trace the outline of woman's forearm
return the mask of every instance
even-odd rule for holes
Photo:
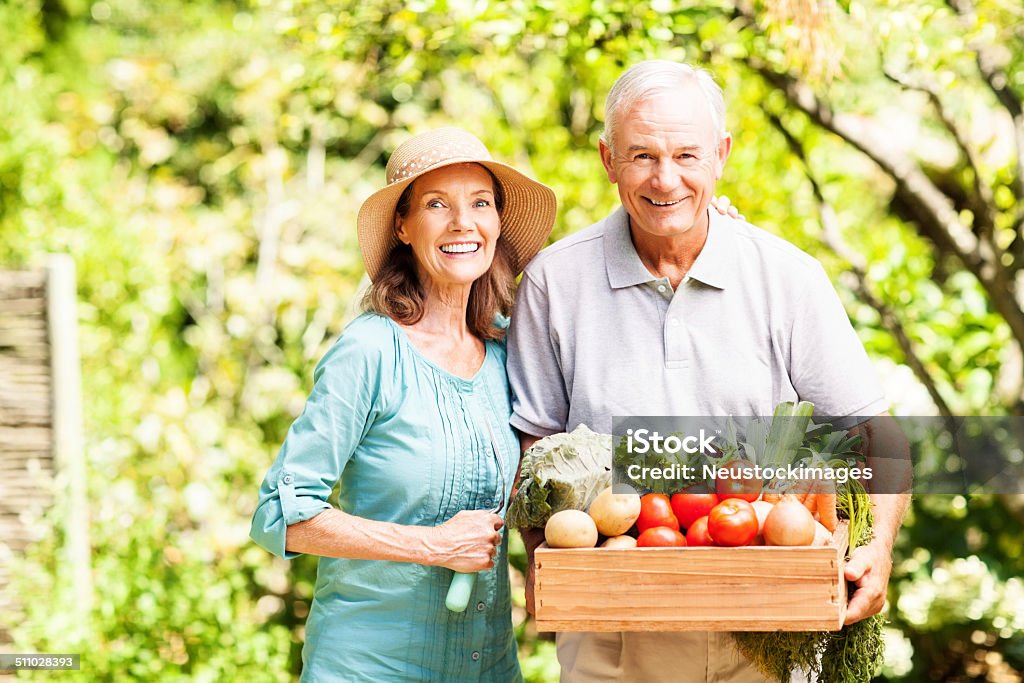
[[[286,546],[287,551],[337,558],[406,562],[441,566],[461,572],[474,572],[491,568],[501,537],[499,531],[503,525],[502,518],[490,510],[463,510],[436,528],[377,521],[355,516],[336,509],[329,509],[308,520],[287,527]]]
[[[351,515],[336,509],[329,509],[308,520],[291,525],[287,529],[286,547],[288,551],[337,558],[398,561],[432,565],[442,564],[442,554],[437,543],[437,534],[434,528],[406,525],[377,521]]]

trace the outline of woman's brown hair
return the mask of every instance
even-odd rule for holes
[[[402,324],[411,325],[419,321],[424,314],[425,292],[417,274],[415,257],[410,246],[400,243],[394,248],[365,295],[362,302],[365,309],[387,316]],[[503,236],[498,237],[491,267],[472,284],[467,307],[467,324],[471,333],[483,340],[503,339],[504,330],[494,324],[499,313],[507,317],[511,314],[515,285],[515,274],[512,267],[512,248]],[[410,209],[413,183],[401,195],[396,207],[396,214],[404,218]],[[504,193],[499,182],[489,170],[484,167],[492,177],[495,193],[495,206],[500,216],[504,208]]]

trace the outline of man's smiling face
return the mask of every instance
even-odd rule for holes
[[[613,149],[601,142],[601,156],[610,181],[617,184],[621,201],[630,216],[632,228],[653,237],[682,236],[696,226],[702,235],[707,226],[706,210],[731,148],[731,141],[726,135],[720,140],[714,124],[710,105],[697,82],[680,84],[679,89],[659,91],[645,97],[619,115],[614,130]]]

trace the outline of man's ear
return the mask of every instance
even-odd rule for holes
[[[612,162],[612,150],[602,138],[599,142],[599,148],[601,159],[606,171],[609,181],[613,184],[617,183],[617,177]]]
[[[724,133],[722,138],[718,145],[716,163],[716,179],[721,179],[723,174],[725,164],[731,152],[732,144],[732,139],[730,133]]]

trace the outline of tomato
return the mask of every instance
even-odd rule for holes
[[[637,547],[683,547],[687,545],[687,541],[683,534],[676,528],[662,527],[651,527],[640,534],[637,540]]]
[[[700,486],[692,486],[679,493],[673,494],[671,498],[672,509],[682,528],[687,529],[699,518],[708,515],[713,507],[720,501],[716,494],[708,491]]]
[[[719,468],[730,472],[730,477],[716,480],[716,492],[720,500],[725,500],[729,498],[736,498],[751,502],[759,498],[764,483],[754,478],[732,478],[738,476],[742,469],[747,468],[754,469],[754,464],[747,460],[740,459],[732,461]]]
[[[736,498],[729,498],[716,505],[710,513],[708,523],[708,530],[716,545],[725,546],[738,546],[747,545],[755,540],[758,530],[758,522],[755,510],[747,501]]]
[[[679,530],[679,523],[673,512],[671,504],[667,495],[651,493],[642,496],[640,514],[635,523],[640,534],[652,527],[667,527]]]
[[[705,515],[694,521],[687,530],[686,534],[687,546],[713,546],[714,542],[708,530],[708,525],[709,517]]]

